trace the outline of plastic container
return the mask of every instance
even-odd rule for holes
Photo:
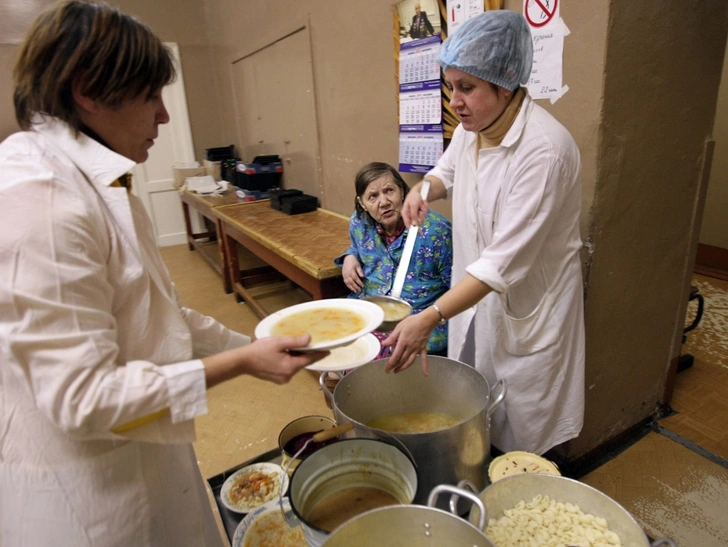
[[[524,474],[542,474],[559,475],[561,474],[556,464],[540,456],[529,452],[519,451],[512,451],[504,454],[493,459],[489,466],[488,472],[491,483],[509,476]]]
[[[252,163],[238,163],[236,168],[234,184],[240,188],[248,190],[257,190],[262,191],[280,187],[283,170],[281,161],[279,156],[269,155],[265,156],[256,156]]]
[[[278,210],[281,210],[282,206],[284,200],[292,196],[302,195],[304,193],[300,190],[294,189],[278,189],[276,190],[271,190],[270,192],[271,208]]]
[[[292,196],[283,199],[281,205],[281,211],[287,214],[292,215],[310,212],[317,210],[318,206],[318,199],[314,196],[304,194],[300,195]]]
[[[234,147],[232,144],[226,147],[222,147],[210,148],[206,149],[206,157],[205,159],[213,162],[227,160],[225,159],[235,158]]]

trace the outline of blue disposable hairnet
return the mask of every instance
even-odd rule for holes
[[[443,70],[452,67],[504,88],[514,90],[528,81],[531,71],[533,59],[533,42],[526,20],[521,14],[507,10],[489,10],[465,22],[450,36],[444,41],[440,49],[438,61]]]

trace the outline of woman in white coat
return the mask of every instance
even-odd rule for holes
[[[169,121],[160,90],[174,78],[173,58],[146,26],[106,5],[70,1],[42,13],[30,29],[14,71],[16,118],[22,130],[0,144],[0,499],[0,546],[205,546],[222,544],[191,443],[194,439],[194,418],[207,412],[206,388],[244,373],[282,384],[325,353],[295,355],[287,350],[307,344],[309,336],[272,338],[255,342],[194,311],[181,306],[155,243],[153,230],[140,200],[123,186],[129,169],[146,159],[161,124]]]
[[[463,24],[440,48],[439,61],[452,94],[451,103],[461,122],[443,156],[425,177],[432,183],[426,202],[421,199],[417,184],[408,195],[402,214],[407,224],[421,221],[430,201],[452,197],[454,259],[451,288],[429,309],[402,322],[384,344],[397,344],[387,366],[387,372],[405,370],[419,354],[426,372],[426,355],[422,350],[432,327],[449,319],[449,357],[475,366],[491,384],[505,378],[508,394],[493,416],[491,435],[493,445],[502,451],[524,450],[542,453],[578,435],[584,419],[584,326],[579,224],[581,202],[579,149],[566,129],[541,107],[535,104],[522,84],[527,83],[532,67],[532,39],[524,16],[511,11],[487,11]]]

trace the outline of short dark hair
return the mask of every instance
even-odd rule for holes
[[[375,223],[369,214],[360,203],[359,199],[363,195],[370,183],[386,175],[390,175],[395,183],[403,191],[403,199],[409,191],[409,188],[399,172],[389,164],[381,162],[371,162],[360,169],[355,178],[355,190],[356,194],[355,201],[355,209],[358,216],[367,220],[371,223]]]
[[[92,3],[73,0],[55,4],[41,13],[33,23],[22,45],[14,70],[14,100],[16,119],[22,129],[27,130],[31,128],[33,116],[37,113],[53,116],[67,122],[77,134],[82,126],[73,97],[73,86],[79,77],[84,95],[109,107],[119,107],[125,100],[136,98],[143,94],[150,96],[174,80],[176,74],[171,54],[161,41],[146,25],[114,8],[102,3]]]

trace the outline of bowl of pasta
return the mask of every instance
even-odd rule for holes
[[[674,542],[668,538],[659,539],[651,543],[643,530],[631,514],[613,499],[591,486],[563,476],[543,474],[521,474],[503,478],[493,483],[478,495],[485,505],[488,519],[485,534],[497,547],[509,547],[520,545],[519,540],[525,534],[542,547],[573,545],[602,545],[612,547],[676,547]],[[471,524],[479,517],[477,510],[470,512]]]

